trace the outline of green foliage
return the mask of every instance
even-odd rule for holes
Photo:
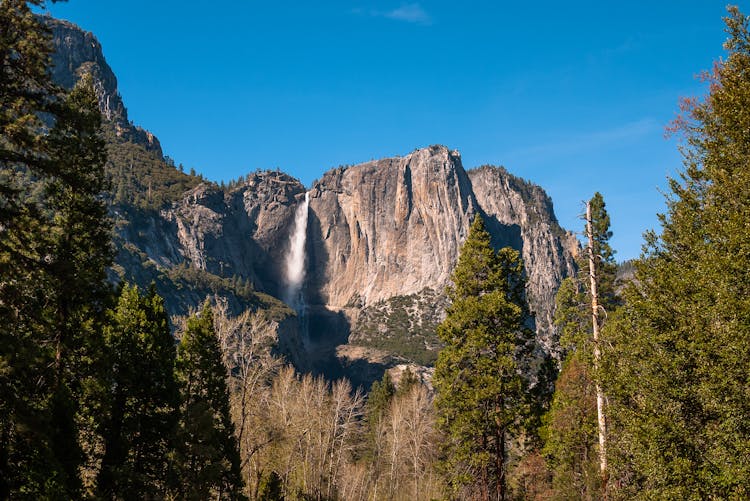
[[[543,434],[545,442],[542,452],[547,459],[548,466],[552,472],[555,499],[598,499],[601,492],[601,479],[597,447],[598,442],[596,394],[589,363],[583,360],[577,352],[573,352],[565,362],[556,382],[556,387],[550,411],[545,417]]]
[[[104,369],[100,356],[103,346],[102,329],[105,308],[111,295],[110,287],[106,280],[106,270],[113,258],[111,224],[100,195],[106,188],[103,171],[106,155],[100,130],[101,118],[91,76],[85,76],[66,97],[59,107],[56,122],[46,139],[54,157],[57,173],[46,185],[45,207],[52,215],[52,223],[47,236],[52,243],[52,258],[47,269],[51,279],[51,288],[46,292],[47,308],[54,325],[50,326],[55,345],[55,390],[58,394],[53,400],[58,408],[53,407],[54,446],[58,457],[64,458],[67,478],[77,479],[83,457],[79,447],[79,423],[83,425],[80,434],[93,435],[100,415],[100,394],[96,390]]]
[[[609,244],[612,233],[610,229],[610,220],[603,197],[600,193],[596,192],[589,202],[591,209],[591,221],[593,241],[593,252],[595,261],[598,295],[598,301],[605,311],[614,311],[619,303],[615,293],[615,282],[617,271],[617,267],[614,257],[615,252]],[[582,263],[581,269],[588,276],[589,268],[588,259]],[[584,288],[590,287],[588,280],[583,280]]]
[[[116,308],[111,311],[106,331],[107,356],[110,361],[108,417],[104,432],[104,452],[98,482],[98,493],[105,499],[162,499],[166,496],[169,467],[168,459],[174,444],[175,427],[177,422],[178,391],[174,376],[174,368],[176,352],[162,298],[157,295],[152,287],[146,296],[141,295],[137,287],[124,285]]]
[[[358,345],[376,348],[421,365],[434,365],[441,343],[437,337],[436,330],[440,320],[439,313],[442,309],[438,306],[445,301],[428,288],[417,294],[393,297],[362,309],[354,326],[350,338],[350,343]]]
[[[256,310],[261,309],[265,311],[271,320],[280,321],[292,315],[293,311],[281,301],[265,293],[256,291],[249,280],[237,276],[223,277],[195,267],[186,262],[167,267],[161,266],[150,259],[148,255],[132,243],[124,241],[118,237],[119,251],[117,262],[122,263],[112,267],[119,281],[137,284],[142,287],[147,287],[151,283],[155,283],[157,291],[167,300],[167,305],[171,314],[186,315],[190,305],[200,301],[207,296],[217,295],[228,298],[233,304],[240,305],[244,309]]]
[[[381,380],[373,383],[367,398],[365,409],[366,441],[365,446],[365,459],[370,461],[374,464],[382,460],[382,452],[380,449],[381,444],[379,439],[381,422],[384,418],[396,393],[396,388],[392,381],[390,374],[386,371]]]
[[[729,38],[725,44],[729,56],[709,73],[710,93],[703,101],[687,100],[682,107],[685,114],[675,125],[685,140],[683,151],[685,169],[678,180],[671,180],[667,214],[661,216],[662,235],[649,234],[643,258],[636,264],[636,278],[625,290],[626,303],[622,315],[608,325],[613,347],[607,358],[606,374],[617,434],[612,461],[620,480],[622,497],[645,499],[747,499],[750,495],[750,373],[747,369],[750,352],[750,241],[747,237],[750,218],[750,135],[750,36],[747,17],[731,6],[726,21]]]
[[[589,359],[590,366],[593,348],[589,267],[588,254],[585,250],[578,260],[579,273],[574,277],[570,277],[563,280],[555,298],[555,325],[560,335],[560,346],[564,353],[572,350],[578,352],[581,359]],[[610,219],[602,195],[596,192],[590,201],[592,217],[593,251],[595,259],[598,299],[600,307],[600,326],[604,323],[608,314],[616,310],[620,303],[615,287],[617,268],[614,258],[615,253],[609,243],[612,233],[610,229]]]
[[[51,104],[59,90],[52,85],[46,70],[50,52],[49,36],[33,16],[26,2],[14,0],[0,2],[0,55],[3,75],[0,81],[0,219],[3,234],[0,240],[0,500],[25,492],[26,498],[64,496],[66,492],[64,473],[50,445],[51,423],[50,406],[53,371],[54,348],[45,342],[48,334],[46,320],[42,315],[45,293],[43,288],[49,286],[49,277],[41,265],[51,246],[47,238],[49,223],[38,200],[43,192],[43,183],[48,167],[44,159],[47,152],[41,134],[40,113],[52,112]],[[32,186],[28,183],[31,178],[39,180]],[[33,191],[37,192],[33,199],[28,194]]]
[[[408,366],[402,373],[399,382],[395,396],[399,397],[408,394],[413,388],[421,383],[418,377],[413,373]]]
[[[29,4],[40,5],[45,2],[8,1],[0,3],[0,56],[3,60],[3,77],[0,83],[0,222],[3,237],[0,241],[0,498],[12,497],[45,498],[77,498],[81,493],[79,470],[84,459],[78,438],[95,432],[97,407],[95,391],[100,369],[95,356],[101,351],[101,323],[109,292],[104,280],[106,267],[111,261],[109,222],[99,196],[104,187],[103,166],[106,158],[100,134],[100,114],[90,81],[84,81],[67,95],[51,83],[47,68],[51,46],[48,32],[31,13]]]
[[[438,328],[438,335],[445,344],[438,357],[434,379],[439,426],[445,434],[443,465],[450,484],[456,493],[490,493],[494,497],[503,498],[506,493],[505,479],[509,440],[520,435],[528,405],[526,394],[527,382],[519,372],[526,357],[532,335],[527,326],[529,312],[524,300],[524,283],[522,263],[517,252],[509,248],[494,252],[481,216],[476,216],[452,276],[453,286],[447,290],[451,303],[445,320]]]
[[[218,276],[190,265],[189,263],[184,262],[166,270],[166,274],[169,280],[179,289],[185,288],[209,291],[214,294],[224,294],[230,292],[247,302],[256,303],[260,301],[260,299],[255,291],[249,281],[240,279],[236,277],[227,278]]]
[[[368,422],[368,426],[372,428],[376,427],[378,422],[387,409],[390,402],[396,392],[396,388],[391,379],[389,372],[386,371],[380,381],[375,381],[372,386],[368,396],[366,407],[366,418]]]
[[[158,209],[180,199],[185,192],[204,181],[193,169],[189,175],[184,173],[155,152],[146,150],[145,146],[125,140],[117,135],[113,124],[107,123],[105,129],[105,137],[107,145],[108,159],[106,170],[107,178],[112,187],[111,196],[114,203],[118,205],[129,205],[142,209]]]
[[[283,483],[279,475],[275,471],[271,471],[271,473],[262,477],[258,490],[258,495],[257,497],[258,501],[284,501],[283,490]]]
[[[587,280],[588,276],[568,277],[562,281],[555,297],[555,326],[559,335],[560,347],[566,353],[571,350],[584,351],[590,355],[589,342],[591,335],[591,322],[590,305],[583,290],[582,278]]]
[[[180,386],[181,402],[177,441],[176,460],[178,467],[178,498],[183,499],[203,500],[209,498],[232,499],[244,499],[239,455],[232,422],[230,418],[226,368],[222,361],[222,355],[214,329],[211,305],[206,301],[200,314],[188,318],[186,330],[180,343],[176,365],[176,376]]]
[[[545,418],[544,438],[545,442],[543,452],[553,473],[553,486],[556,494],[561,499],[595,499],[601,495],[602,484],[599,472],[597,413],[595,383],[599,377],[593,355],[594,349],[588,253],[584,253],[578,263],[581,270],[576,277],[568,278],[563,281],[556,296],[555,324],[560,334],[560,346],[568,355],[556,382],[551,408]],[[593,249],[599,306],[599,326],[605,323],[604,319],[613,314],[619,303],[615,288],[616,265],[614,261],[614,253],[608,241],[611,237],[610,220],[602,195],[596,192],[590,201]]]

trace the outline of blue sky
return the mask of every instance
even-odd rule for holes
[[[664,128],[675,116],[679,96],[703,95],[705,87],[694,76],[723,54],[725,1],[575,2],[539,1],[532,3],[492,1],[352,2],[233,1],[212,3],[181,0],[109,2],[98,0],[76,0],[50,6],[51,14],[74,22],[99,37],[132,120],[157,134],[167,155],[215,180],[228,180],[259,168],[280,168],[309,185],[328,168],[406,153],[431,144],[443,144],[461,151],[465,168],[492,162],[542,186],[552,197],[559,220],[565,228],[579,232],[583,200],[600,190],[609,206],[618,260],[638,256],[644,231],[657,226],[656,212],[664,210],[662,191],[681,166],[677,140],[664,138]]]

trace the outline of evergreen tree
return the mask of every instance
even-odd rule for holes
[[[589,250],[587,249],[576,259],[579,272],[575,277],[570,277],[563,280],[556,296],[555,324],[560,334],[560,345],[565,355],[572,351],[583,351],[591,358],[593,350],[591,303],[591,291]],[[615,252],[609,243],[612,233],[610,229],[610,218],[602,195],[598,192],[587,202],[591,209],[592,246],[591,253],[594,257],[595,268],[593,272],[597,280],[598,303],[602,312],[614,312],[620,303],[615,287],[617,267],[614,257]],[[607,313],[600,315],[600,326],[604,323]]]
[[[618,438],[613,456],[623,497],[647,499],[747,499],[750,495],[750,372],[747,365],[750,358],[750,240],[747,233],[750,214],[750,42],[747,17],[732,6],[725,20],[729,37],[724,46],[729,55],[708,74],[710,92],[703,101],[686,100],[675,130],[684,134],[684,170],[679,179],[671,180],[667,214],[661,216],[662,235],[648,234],[645,252],[636,267],[635,281],[627,290],[623,314],[616,323],[609,322],[614,347],[607,359],[608,386]]]
[[[544,447],[542,451],[552,475],[552,485],[557,499],[597,500],[601,498],[602,481],[599,468],[596,394],[590,365],[576,352],[572,352],[566,359],[556,382],[555,392],[550,410],[544,418]]]
[[[259,485],[257,497],[258,501],[284,501],[283,490],[283,483],[280,477],[275,471],[271,471],[269,475],[264,475]]]
[[[106,150],[101,134],[101,115],[90,75],[86,75],[66,97],[59,109],[55,125],[45,140],[54,156],[56,175],[47,182],[45,206],[53,215],[49,233],[52,251],[47,268],[50,278],[46,309],[52,322],[50,333],[55,351],[53,391],[57,394],[53,400],[53,445],[57,458],[63,458],[69,478],[76,478],[82,456],[78,443],[78,425],[87,436],[92,436],[99,415],[101,395],[99,391],[102,373],[103,329],[104,313],[112,292],[106,280],[106,269],[112,263],[111,224],[101,195],[106,188],[104,169]]]
[[[212,308],[206,301],[200,314],[189,317],[184,335],[180,343],[176,365],[176,376],[180,386],[181,400],[176,457],[178,468],[178,498],[183,499],[200,500],[212,498],[219,499],[244,499],[239,454],[229,411],[229,398],[226,379],[227,375],[218,341],[214,331]]]
[[[383,460],[382,456],[383,452],[383,444],[381,440],[383,433],[381,424],[391,404],[396,393],[396,388],[388,371],[383,374],[382,379],[373,383],[367,398],[364,415],[365,423],[365,433],[364,456],[373,466],[373,470],[371,474],[376,481],[380,474],[379,468]]]
[[[368,423],[368,427],[372,429],[376,427],[377,423],[386,412],[391,401],[396,392],[396,388],[392,381],[390,374],[386,371],[380,381],[375,381],[372,386],[368,396],[366,407],[366,418]]]
[[[366,411],[366,419],[373,427],[386,411],[392,399],[396,392],[396,388],[388,371],[383,374],[382,379],[373,383],[367,398]]]
[[[11,0],[0,2],[0,54],[3,74],[0,83],[0,499],[6,499],[23,488],[32,495],[51,495],[64,490],[62,473],[49,446],[49,416],[47,412],[50,392],[52,351],[48,345],[39,343],[37,334],[43,331],[44,319],[41,314],[44,294],[40,289],[48,281],[41,264],[45,255],[49,255],[49,243],[45,237],[47,228],[38,203],[27,196],[29,172],[44,177],[44,152],[41,147],[41,113],[50,111],[50,102],[57,92],[46,71],[50,50],[49,36],[33,16],[26,1]]]
[[[52,47],[49,32],[30,11],[29,5],[41,5],[45,2],[8,0],[0,3],[0,55],[3,61],[3,77],[0,81],[0,243],[0,498],[12,496],[75,498],[80,494],[79,468],[83,459],[78,441],[91,401],[82,404],[97,374],[90,357],[101,339],[101,321],[107,297],[103,271],[111,259],[106,211],[96,198],[102,189],[104,150],[99,134],[100,119],[97,104],[89,87],[81,86],[65,97],[61,89],[52,84],[47,68]]]
[[[110,319],[106,331],[107,358],[111,361],[109,417],[104,430],[104,454],[98,480],[98,494],[105,499],[163,499],[167,491],[166,479],[169,473],[169,458],[173,448],[177,420],[178,390],[174,377],[176,350],[162,298],[156,294],[153,285],[146,296],[141,295],[137,287],[124,285],[116,308],[110,312]]]
[[[521,433],[527,406],[525,395],[527,384],[520,372],[532,333],[528,327],[529,315],[525,300],[523,268],[518,252],[509,248],[494,252],[481,216],[476,216],[452,276],[453,285],[446,291],[452,303],[447,312],[447,317],[438,329],[438,335],[445,344],[438,357],[434,379],[439,426],[445,434],[443,467],[455,492],[467,498],[492,499],[507,499],[506,474],[509,441]]]
[[[606,438],[606,429],[597,430],[599,416],[604,420],[604,409],[598,409],[597,396],[597,382],[601,396],[601,381],[597,366],[597,344],[594,338],[592,311],[592,279],[596,286],[597,297],[596,320],[600,328],[606,318],[619,306],[615,288],[616,266],[614,259],[614,252],[609,243],[611,237],[610,220],[602,195],[597,192],[588,203],[586,230],[591,232],[588,248],[578,263],[580,270],[579,276],[565,279],[557,293],[555,323],[561,334],[560,344],[566,355],[556,386],[551,408],[545,419],[546,423],[544,452],[551,466],[556,492],[563,497],[579,497],[584,500],[600,498],[606,471],[602,466],[603,452],[599,436]],[[598,479],[591,473],[598,468],[601,474]]]
[[[399,397],[407,394],[411,392],[412,388],[420,384],[419,378],[414,374],[408,366],[401,374],[397,390],[395,396]]]

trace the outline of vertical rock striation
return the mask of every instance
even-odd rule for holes
[[[73,87],[83,74],[91,74],[99,101],[99,106],[103,115],[115,128],[116,134],[122,138],[144,146],[147,150],[156,152],[160,157],[163,151],[157,138],[150,132],[132,124],[128,118],[127,110],[118,91],[115,74],[107,63],[103,54],[101,45],[94,35],[69,22],[45,16],[41,18],[52,32],[54,48],[51,70],[53,79],[57,84],[69,89]]]
[[[553,353],[557,350],[552,324],[555,293],[562,279],[575,271],[574,256],[579,246],[574,236],[558,226],[550,199],[541,188],[512,176],[502,168],[484,167],[465,172],[459,153],[442,146],[430,146],[406,155],[328,171],[309,191],[304,302],[332,315],[319,321],[317,340],[329,335],[334,343],[346,342],[348,334],[333,331],[340,328],[358,329],[357,317],[379,324],[360,331],[370,337],[402,328],[404,337],[419,332],[417,345],[425,345],[430,352],[438,348],[428,337],[445,306],[443,294],[474,215],[484,215],[495,246],[510,245],[522,252],[528,278],[528,292],[542,348]],[[305,188],[298,180],[279,172],[258,172],[226,190],[212,183],[202,183],[154,211],[121,205],[112,209],[118,224],[120,252],[118,276],[141,277],[145,283],[161,274],[178,277],[164,285],[168,304],[178,303],[188,296],[197,304],[199,292],[177,286],[186,269],[210,275],[212,280],[249,280],[257,290],[283,298],[286,286],[284,263],[298,206],[305,202]],[[101,112],[120,138],[162,155],[158,139],[130,122],[113,74],[95,37],[70,23],[45,17],[55,43],[52,72],[56,82],[70,89],[84,72],[94,76]],[[400,346],[395,338],[380,346]]]
[[[441,287],[447,282],[458,255],[458,243],[465,237],[476,206],[468,176],[461,166],[459,153],[435,146],[416,151],[404,157],[381,160],[328,172],[312,187],[310,204],[311,218],[310,228],[311,276],[310,284],[318,295],[318,301],[334,308],[357,303],[368,305],[391,296],[415,293],[427,288]]]
[[[530,308],[534,311],[540,340],[546,350],[553,353],[558,350],[557,341],[554,335],[553,322],[555,295],[562,280],[576,272],[575,256],[578,252],[579,244],[574,234],[561,228],[555,216],[551,200],[541,187],[511,175],[502,167],[484,166],[468,171],[476,200],[493,224],[517,228],[519,232],[520,246],[517,241],[514,246],[521,252],[527,276]]]
[[[431,146],[402,157],[381,160],[329,171],[311,190],[310,215],[311,293],[318,295],[314,300],[332,309],[370,307],[389,298],[419,295],[425,290],[443,291],[448,282],[474,213],[481,213],[485,218],[495,247],[512,246],[521,252],[526,268],[530,306],[536,315],[540,343],[546,351],[556,352],[552,321],[555,293],[562,279],[575,271],[574,256],[578,244],[574,236],[560,228],[554,215],[551,201],[541,188],[510,175],[502,168],[484,167],[466,172],[463,168],[459,153],[440,146]]]

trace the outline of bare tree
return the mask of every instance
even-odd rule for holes
[[[600,381],[599,370],[601,363],[600,331],[598,287],[597,264],[598,257],[595,252],[592,218],[592,209],[590,200],[586,205],[586,229],[588,241],[587,247],[589,264],[590,291],[593,333],[594,365],[597,408],[597,417],[599,440],[599,450],[600,468],[603,484],[603,491],[606,492],[607,476],[606,429],[605,400]]]
[[[269,418],[267,401],[271,381],[282,365],[282,361],[271,354],[271,349],[276,339],[276,325],[267,318],[264,312],[255,312],[247,311],[237,316],[230,316],[227,299],[218,296],[215,298],[214,319],[215,328],[224,356],[224,361],[229,375],[230,405],[240,451],[242,473],[251,497],[255,497],[264,472],[263,463],[255,460],[258,452],[272,442],[274,438],[267,427],[261,426]]]
[[[426,387],[421,384],[415,384],[409,390],[394,397],[377,430],[374,447],[379,453],[372,458],[371,473],[375,479],[369,488],[369,499],[409,500],[441,498],[444,488],[434,468],[438,452],[438,442],[432,398]]]

